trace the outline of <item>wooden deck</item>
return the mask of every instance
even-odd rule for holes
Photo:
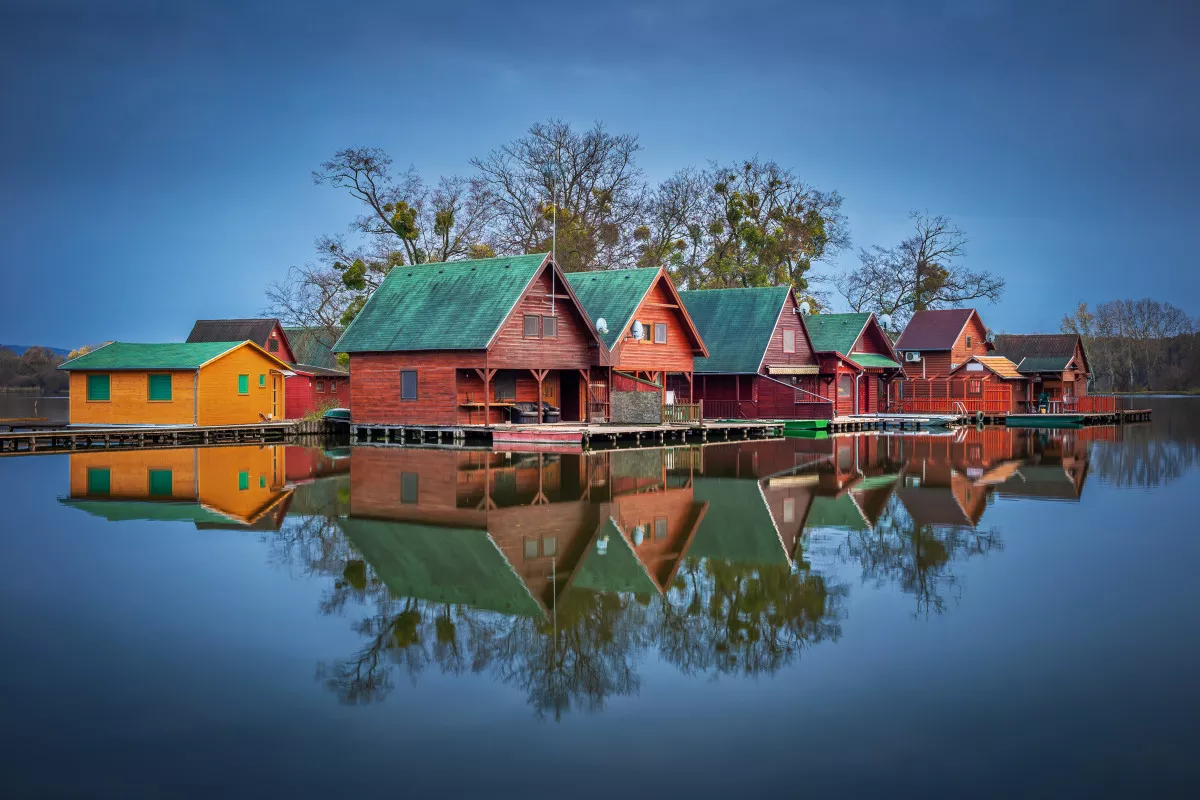
[[[641,425],[564,423],[549,423],[540,425],[454,426],[376,425],[357,423],[350,425],[351,439],[356,444],[385,444],[468,447],[479,446],[502,449],[507,445],[524,447],[528,445],[566,450],[578,450],[640,445],[655,446],[673,443],[775,438],[782,436],[784,423],[775,421],[697,421],[688,423],[651,424]]]
[[[290,435],[299,434],[293,421],[256,424],[202,427],[192,426],[90,427],[58,427],[50,429],[0,432],[0,456],[98,449],[123,449],[181,447],[246,443],[282,442]]]

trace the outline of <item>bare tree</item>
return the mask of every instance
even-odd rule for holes
[[[541,252],[550,249],[552,234],[552,196],[557,200],[558,260],[568,272],[631,263],[633,250],[632,232],[639,219],[645,202],[645,188],[642,173],[634,161],[641,147],[636,136],[609,134],[599,121],[586,131],[578,131],[559,119],[532,125],[525,135],[471,162],[495,202],[494,238],[496,251],[507,253]]]
[[[997,301],[1004,292],[1005,280],[987,271],[971,271],[961,264],[968,238],[948,217],[915,211],[910,216],[915,229],[913,234],[891,249],[878,246],[860,250],[860,268],[840,276],[834,285],[855,311],[872,311],[878,314],[888,314],[901,326],[917,311],[950,307],[977,300]]]

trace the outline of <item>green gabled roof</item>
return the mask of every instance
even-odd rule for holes
[[[294,328],[283,328],[297,364],[319,367],[324,369],[344,371],[331,347],[335,339],[329,331],[323,328],[312,328],[292,327]]]
[[[417,524],[354,518],[338,520],[343,532],[396,598],[415,598],[432,602],[466,606],[524,617],[542,617],[544,611],[485,530],[446,528]]]
[[[60,498],[59,502],[64,505],[107,520],[111,522],[132,521],[147,521],[168,522],[172,521],[229,525],[232,518],[209,509],[198,503],[154,501]]]
[[[459,350],[482,350],[486,348],[546,259],[546,253],[520,256],[425,264],[393,268],[332,349],[336,352]]]
[[[834,528],[853,530],[867,530],[868,526],[858,506],[850,495],[846,493],[836,497],[820,496],[814,497],[805,525],[806,530]]]
[[[848,353],[849,358],[856,363],[863,367],[890,368],[901,368],[899,363],[886,356],[878,354],[857,352]]]
[[[619,341],[622,332],[630,322],[640,303],[652,286],[660,271],[656,268],[616,269],[569,273],[567,279],[592,323],[602,318],[606,320],[608,332],[600,335],[607,349],[612,350]]]
[[[1058,372],[1065,371],[1072,357],[1026,357],[1018,364],[1017,369],[1019,373],[1026,374],[1044,372]]]
[[[710,354],[708,358],[696,357],[695,373],[721,374],[758,372],[762,360],[789,292],[788,286],[681,291],[680,296]]]
[[[245,343],[243,342],[165,343],[135,343],[113,342],[60,365],[58,369],[71,370],[176,370],[195,369],[217,357]]]
[[[870,317],[870,313],[847,313],[843,314],[809,314],[803,318],[813,344],[814,350],[818,352],[836,352],[848,357]]]
[[[789,564],[789,558],[780,539],[759,483],[754,480],[707,478],[696,478],[694,482],[694,501],[709,504],[685,556],[721,561],[736,565],[759,566]]]
[[[658,588],[642,563],[611,517],[597,539],[591,543],[576,570],[571,587],[601,592],[648,594],[658,594]]]

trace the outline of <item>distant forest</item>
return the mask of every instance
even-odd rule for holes
[[[1092,391],[1144,391],[1183,392],[1200,388],[1200,320],[1193,319],[1181,309],[1169,303],[1146,298],[1139,300],[1119,300],[1102,303],[1092,309],[1082,302],[1073,313],[1064,317],[1061,327],[1063,332],[1080,334],[1086,347],[1094,379]]]
[[[20,356],[6,348],[0,348],[0,389],[17,389],[35,391],[48,395],[67,394],[69,382],[67,373],[56,370],[58,366],[66,360],[64,356],[42,347],[29,347]]]

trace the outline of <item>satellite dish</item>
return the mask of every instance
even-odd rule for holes
[[[605,318],[602,317],[597,319],[596,324],[596,328],[599,333],[604,334],[608,334],[608,327],[607,322]]]
[[[632,326],[631,330],[631,334],[634,339],[641,340],[644,334],[644,329],[642,323],[639,321],[635,321]]]
[[[799,310],[801,314],[807,315],[811,313],[811,304],[806,300],[801,302],[799,306]]]
[[[996,336],[993,331],[988,331],[986,335],[986,341],[989,343],[994,343]]]
[[[891,321],[891,316],[887,314],[880,315],[879,321],[882,327],[886,330],[890,327]]]

